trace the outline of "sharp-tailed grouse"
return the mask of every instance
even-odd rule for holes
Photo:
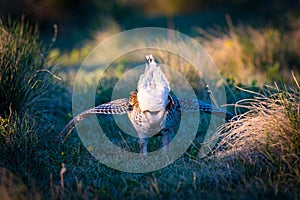
[[[180,121],[181,111],[201,111],[223,117],[227,120],[230,120],[234,115],[227,111],[196,99],[180,99],[170,95],[170,88],[169,83],[165,76],[161,70],[160,66],[157,66],[152,55],[146,55],[147,63],[144,73],[140,77],[138,84],[137,90],[132,92],[129,98],[118,99],[98,106],[85,111],[78,115],[69,122],[60,134],[60,136],[67,133],[66,137],[69,135],[78,123],[93,114],[127,114],[132,124],[136,130],[139,138],[140,152],[146,155],[147,153],[147,145],[150,137],[159,133],[162,135],[163,146],[165,149],[169,141],[170,135],[173,134],[175,127]]]

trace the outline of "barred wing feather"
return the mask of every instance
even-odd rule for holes
[[[99,114],[126,114],[128,111],[130,106],[129,101],[127,98],[122,98],[124,99],[119,99],[103,104],[100,105],[96,107],[89,110],[88,110],[92,115],[92,113]]]
[[[57,139],[58,141],[65,133],[66,135],[63,141],[70,135],[78,123],[79,123],[87,118],[93,114],[125,114],[129,111],[130,107],[129,101],[126,97],[122,99],[118,99],[98,106],[85,111],[79,114],[70,121],[61,132],[58,136]]]
[[[231,120],[235,115],[225,110],[196,99],[178,99],[180,106],[181,111],[196,111],[200,110],[200,111],[218,116],[223,118],[227,121]]]

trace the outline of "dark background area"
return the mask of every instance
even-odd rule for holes
[[[168,0],[164,1],[158,0],[149,1],[127,0],[115,0],[111,1],[95,0],[86,0],[88,1],[76,0],[0,0],[0,16],[9,16],[15,20],[23,16],[34,23],[38,22],[44,42],[51,41],[53,34],[53,24],[58,24],[58,37],[55,45],[62,50],[68,51],[75,47],[80,47],[82,41],[92,37],[94,33],[109,25],[112,20],[118,23],[123,31],[132,28],[152,26],[157,27],[168,27],[182,32],[191,36],[195,34],[193,28],[196,27],[207,28],[216,26],[225,27],[226,23],[225,15],[229,15],[234,24],[241,22],[249,24],[256,27],[269,25],[283,30],[288,29],[290,24],[285,22],[290,21],[298,17],[300,5],[299,0],[229,0],[225,1],[219,0],[206,1],[202,0]]]

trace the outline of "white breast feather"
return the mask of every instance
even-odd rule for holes
[[[147,111],[154,112],[158,111],[165,110],[166,107],[168,103],[168,97],[170,90],[169,82],[167,80],[160,67],[161,66],[157,66],[151,54],[150,56],[146,56],[148,60],[151,58],[150,63],[146,65],[146,68],[144,74],[140,76],[140,78],[138,84],[138,92],[137,94],[139,105],[142,111]]]

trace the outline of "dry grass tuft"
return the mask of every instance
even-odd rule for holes
[[[300,106],[300,88],[298,83],[295,78],[296,89],[280,89],[276,84],[274,88],[269,86],[265,89],[263,94],[257,94],[256,98],[243,100],[237,103],[238,107],[248,108],[248,111],[238,116],[238,120],[224,125],[219,131],[221,137],[221,141],[214,152],[214,156],[227,160],[237,160],[241,159],[244,163],[249,163],[258,167],[264,171],[271,172],[274,182],[278,183],[289,184],[289,183],[300,184]],[[255,173],[260,173],[257,169]]]
[[[215,29],[207,30],[198,29],[198,31],[202,36],[199,40],[212,57],[223,74],[227,77],[232,77],[238,82],[248,84],[254,80],[261,84],[262,84],[267,80],[271,80],[275,81],[282,80],[289,82],[289,77],[291,69],[296,69],[299,64],[297,57],[299,56],[299,44],[300,32],[299,25],[291,25],[291,31],[283,31],[272,27],[254,28],[248,25],[241,24],[238,26],[234,26],[230,18],[227,15],[228,30],[226,31]],[[298,73],[295,77],[299,77]]]

